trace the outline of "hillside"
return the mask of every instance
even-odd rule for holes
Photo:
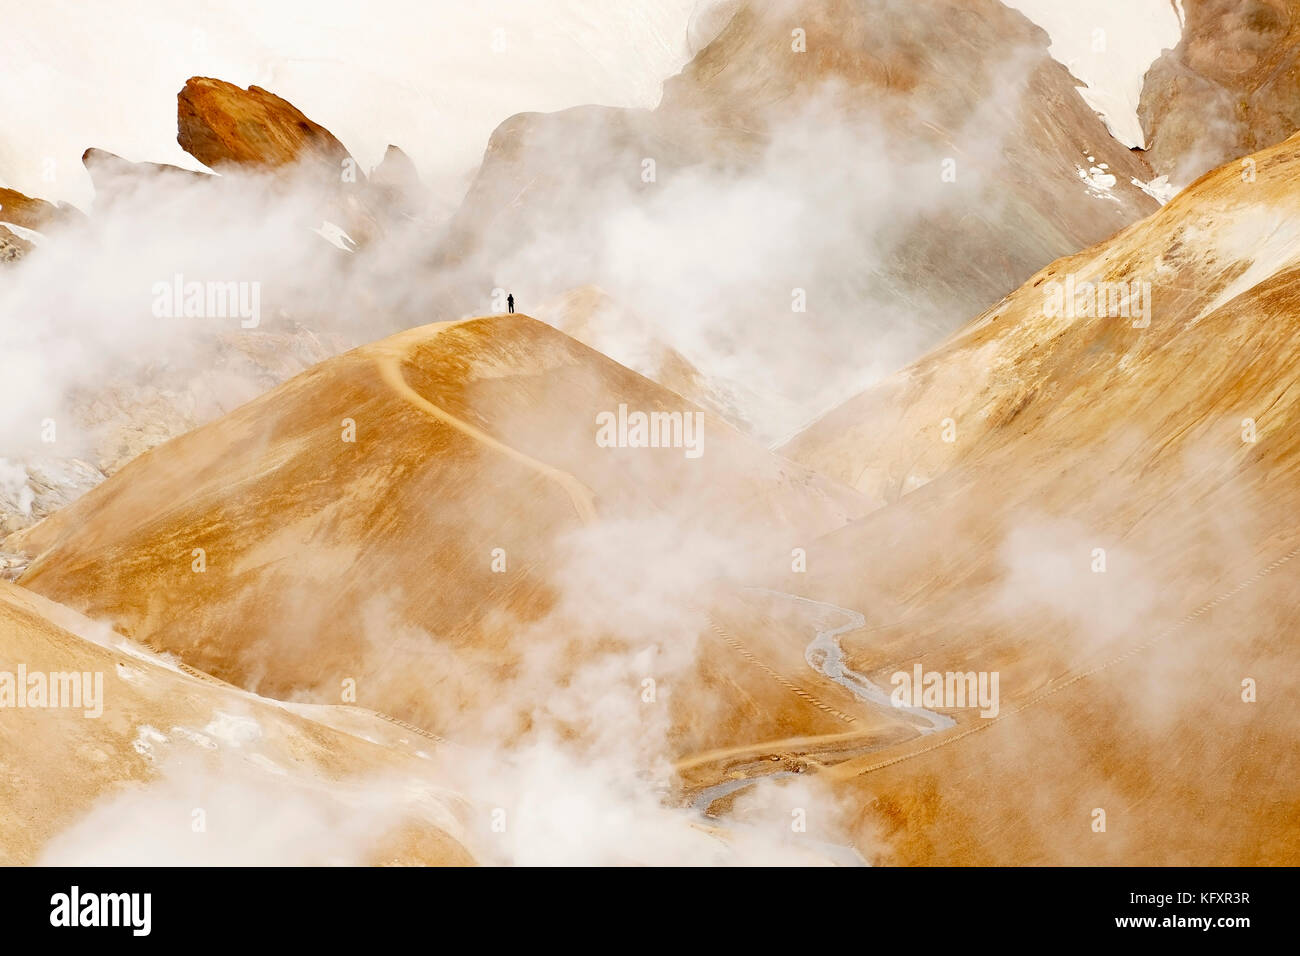
[[[433,257],[446,312],[473,308],[469,290],[508,286],[528,305],[591,283],[654,320],[663,344],[679,352],[719,391],[751,392],[742,419],[763,440],[779,439],[864,384],[910,360],[1054,259],[1104,238],[1158,207],[1137,184],[1152,177],[1142,158],[1119,145],[1077,92],[1075,79],[1047,54],[1048,36],[1020,14],[993,0],[924,0],[899,17],[890,4],[784,1],[741,4],[720,34],[664,85],[663,99],[653,111],[584,106],[547,114],[519,113],[494,130],[475,178]]]
[[[1284,519],[1296,504],[1300,448],[1288,423],[1300,412],[1294,378],[1300,257],[1287,224],[1296,214],[1300,138],[1254,155],[1260,176],[1245,183],[1235,162],[1200,179],[1155,215],[1089,251],[1058,261],[921,361],[825,417],[783,450],[792,457],[851,482],[884,506],[810,548],[810,594],[844,606],[870,609],[867,631],[844,639],[854,667],[878,678],[902,666],[1001,672],[1002,710],[1029,709],[991,724],[967,711],[956,716],[965,733],[934,752],[859,776],[880,754],[837,771],[893,808],[884,824],[909,862],[1276,861],[1296,852],[1291,840],[1256,843],[1294,804],[1295,716],[1281,707],[1298,673],[1289,629],[1300,531]],[[1077,292],[1087,282],[1150,283],[1150,310],[1137,317],[1086,315],[1052,314],[1068,279]],[[1124,808],[1123,841],[1092,840],[1079,803]],[[1007,838],[1008,822],[1028,812],[1074,806],[1067,820]],[[1278,696],[1249,705],[1241,699],[1244,679],[1269,680]],[[928,815],[924,838],[917,829],[917,813]]]
[[[1157,172],[1181,187],[1216,166],[1283,141],[1300,127],[1300,49],[1300,4],[1293,0],[1253,0],[1244,4],[1215,0],[1185,0],[1186,21],[1180,42],[1155,61],[1146,75],[1138,111],[1149,148],[1144,156]]]
[[[332,700],[344,678],[358,679],[360,701],[432,729],[478,725],[490,706],[525,715],[536,702],[527,671],[535,639],[555,648],[618,637],[680,645],[689,661],[691,603],[709,598],[717,578],[741,578],[751,560],[789,562],[791,548],[862,513],[858,496],[777,458],[718,419],[704,415],[693,447],[600,447],[596,415],[620,408],[698,415],[685,401],[529,317],[516,314],[422,327],[329,360],[220,419],[147,452],[77,502],[16,537],[18,546],[35,557],[20,583],[232,683],[275,697]],[[541,661],[538,666],[564,675],[585,659],[577,652],[571,661]],[[519,682],[517,700],[501,693],[502,680]]]
[[[8,668],[21,665],[26,674],[99,674],[97,706],[44,709],[7,707],[0,729],[0,816],[5,835],[0,854],[4,864],[153,865],[472,864],[464,801],[438,785],[429,756],[442,745],[369,712],[346,707],[293,708],[255,696],[134,647],[99,624],[12,585],[0,581],[0,653]]]

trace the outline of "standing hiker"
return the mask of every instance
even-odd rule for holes
[[[512,293],[508,295],[507,300],[508,312],[512,314],[514,313],[514,298]]]

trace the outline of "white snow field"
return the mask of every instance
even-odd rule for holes
[[[688,31],[713,0],[368,0],[121,0],[97,5],[78,0],[7,3],[0,52],[6,82],[0,86],[0,183],[34,196],[86,206],[94,195],[80,160],[83,150],[92,145],[128,158],[201,169],[176,143],[176,94],[191,75],[208,75],[246,86],[254,83],[282,96],[334,133],[367,170],[379,162],[389,142],[405,150],[441,200],[454,204],[496,125],[515,112],[557,110],[584,103],[650,108],[659,102],[662,82],[689,61]]]
[[[1052,41],[1048,52],[1084,83],[1079,95],[1102,117],[1115,139],[1130,148],[1146,146],[1137,113],[1145,72],[1162,51],[1178,45],[1182,30],[1181,7],[1170,0],[1082,0],[1078,3],[1065,0],[1004,0],[1048,33]]]

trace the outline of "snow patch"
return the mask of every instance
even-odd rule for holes
[[[0,225],[6,228],[18,237],[32,243],[34,245],[40,245],[45,238],[43,234],[33,229],[25,227],[0,219]]]
[[[1181,10],[1176,12],[1167,0],[1087,0],[1083,3],[1066,3],[1061,0],[1005,0],[1047,32],[1051,40],[1048,52],[1085,85],[1078,88],[1084,101],[1102,117],[1113,137],[1129,149],[1147,147],[1137,112],[1145,74],[1153,61],[1180,42],[1182,33]]]
[[[355,250],[357,243],[338,225],[328,221],[324,221],[321,226],[313,231],[341,250],[351,252]]]
[[[1166,204],[1180,191],[1178,187],[1170,183],[1167,175],[1162,175],[1144,183],[1136,178],[1131,178],[1131,183],[1141,189],[1162,205]]]
[[[1095,197],[1107,199],[1116,202],[1120,201],[1110,192],[1117,182],[1116,176],[1107,172],[1105,163],[1098,166],[1091,166],[1086,170],[1081,166],[1076,164],[1076,170],[1079,177],[1087,186],[1089,194]]]

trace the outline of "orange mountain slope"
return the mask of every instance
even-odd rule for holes
[[[913,862],[1268,862],[1296,857],[1296,714],[1282,703],[1297,690],[1297,651],[1291,638],[1300,529],[1286,519],[1300,505],[1296,317],[1300,312],[1300,246],[1290,225],[1299,210],[1300,137],[1255,155],[1258,178],[1244,182],[1235,162],[1202,178],[1157,214],[1084,253],[1058,261],[921,361],[816,423],[783,450],[889,504],[810,547],[807,586],[814,597],[867,612],[867,628],[843,639],[852,666],[884,683],[898,670],[1000,673],[1001,713],[995,721],[949,707],[959,726],[939,739],[849,761],[832,772],[856,793],[875,795],[861,825],[887,836],[900,859]],[[1149,306],[1132,315],[1092,314],[1085,283],[1108,292],[1150,283]],[[1111,812],[1110,838],[1089,827],[1096,808]],[[1061,295],[1074,288],[1074,314],[1060,314]]]
[[[668,600],[655,597],[665,575],[681,604],[708,602],[713,576],[739,577],[756,555],[768,561],[862,513],[857,495],[783,461],[721,421],[535,320],[516,314],[422,327],[329,360],[222,418],[144,454],[82,499],[17,537],[34,559],[20,583],[233,683],[276,697],[336,701],[342,681],[356,679],[360,701],[437,730],[475,720],[484,707],[502,704],[501,681],[523,680],[534,647],[633,631],[648,640],[675,640],[648,624]],[[620,407],[701,417],[697,458],[687,447],[600,447],[596,417]],[[610,618],[583,610],[576,621],[562,615],[600,600],[611,602]],[[524,714],[536,702],[522,694],[517,705]]]
[[[430,757],[441,745],[368,711],[346,707],[296,707],[261,698],[130,645],[108,629],[28,591],[0,581],[0,657],[8,674],[22,673],[29,681],[27,707],[7,701],[0,729],[0,815],[5,834],[0,859],[7,864],[277,864],[472,864],[464,822],[466,803],[437,785]],[[88,695],[67,707],[30,706],[33,676],[51,677],[43,704],[54,703],[53,681],[86,674]]]

